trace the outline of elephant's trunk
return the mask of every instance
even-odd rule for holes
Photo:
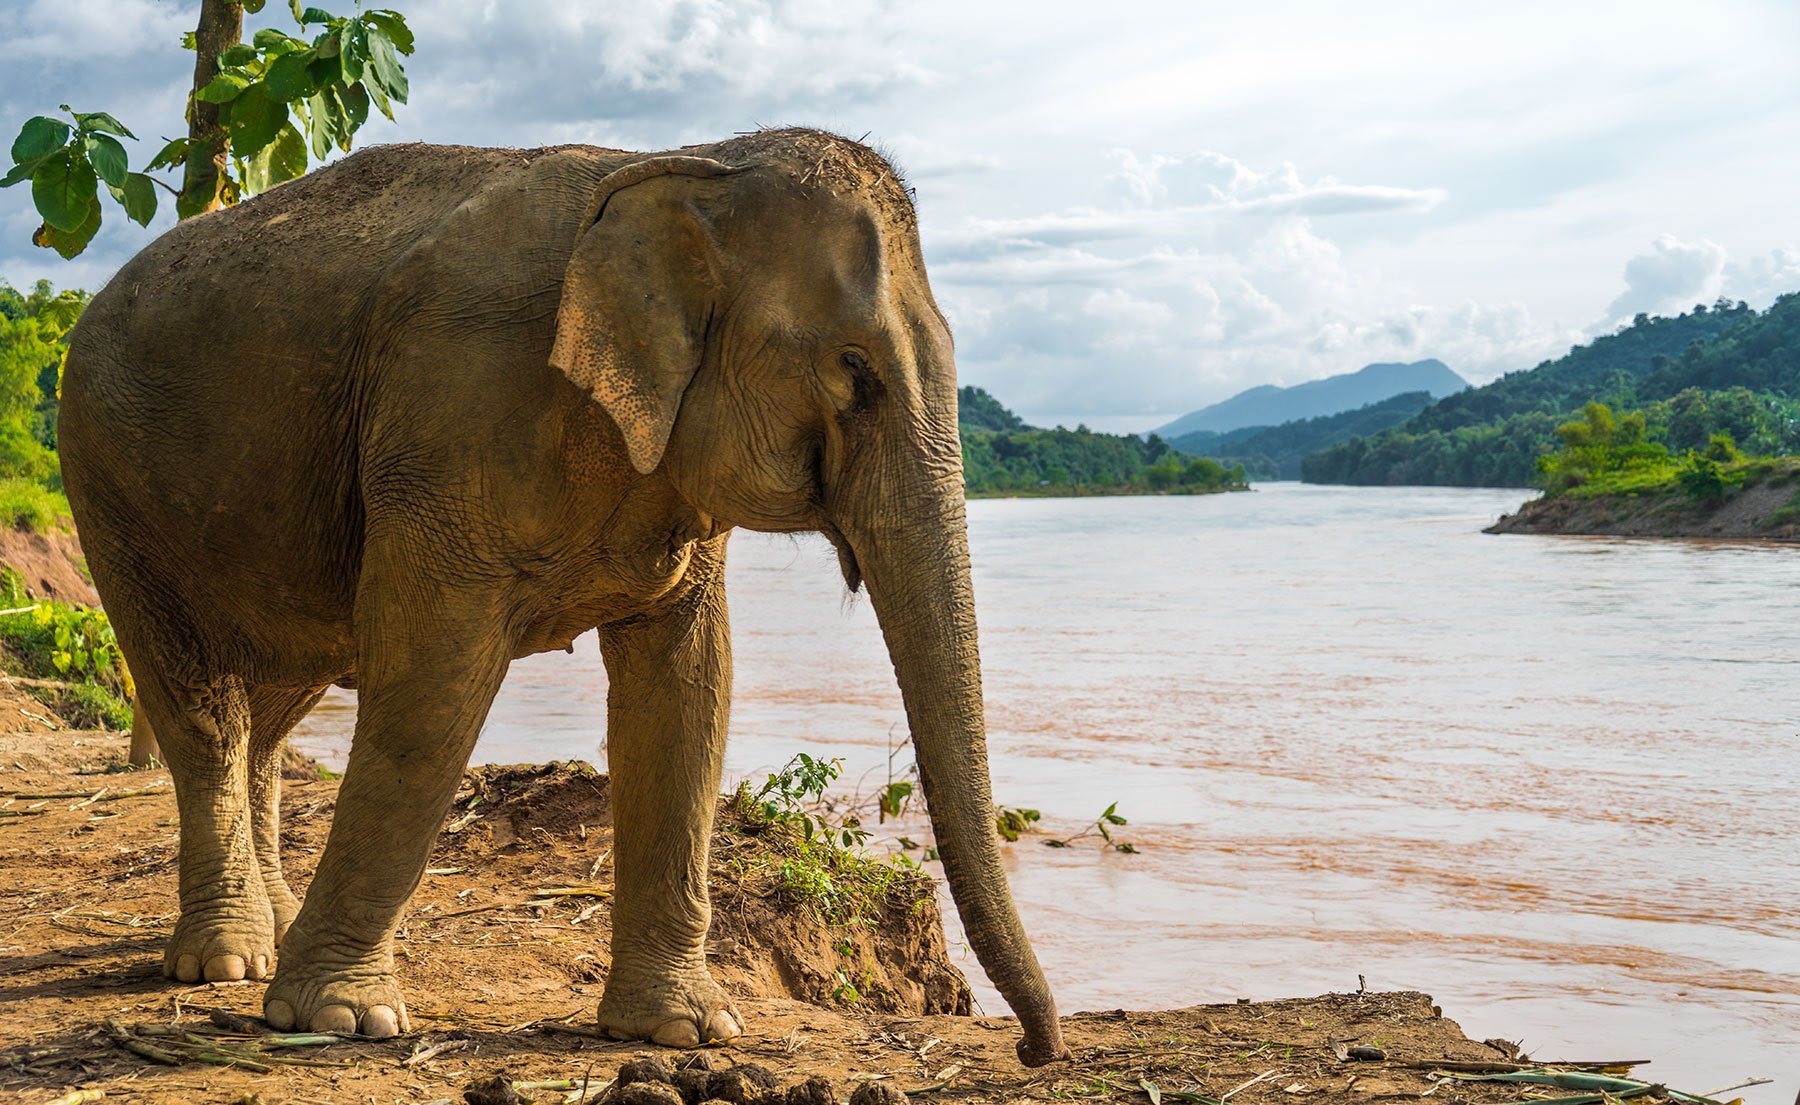
[[[843,531],[865,581],[888,646],[907,714],[939,854],[970,944],[986,973],[1020,1020],[1024,1036],[1017,1049],[1021,1060],[1032,1067],[1066,1057],[1054,1000],[1017,915],[1001,862],[990,787],[975,613],[971,587],[960,463],[923,482],[929,490],[879,512],[883,521]]]

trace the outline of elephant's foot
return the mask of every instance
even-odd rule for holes
[[[743,1020],[732,1001],[703,967],[676,972],[633,971],[614,961],[598,1011],[598,1025],[612,1037],[624,1040],[647,1040],[664,1046],[688,1048],[730,1040],[743,1033]]]
[[[167,977],[189,983],[267,979],[274,965],[276,940],[270,906],[266,900],[230,900],[184,910],[165,949],[164,973]]]
[[[290,947],[264,997],[264,1017],[278,1031],[295,1030],[386,1038],[411,1031],[409,1021],[396,979],[388,968],[361,961],[342,965],[317,964],[295,957]]]

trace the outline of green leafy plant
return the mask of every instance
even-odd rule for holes
[[[257,31],[250,43],[232,42],[214,56],[216,74],[192,92],[189,105],[191,135],[168,141],[140,172],[131,170],[127,150],[119,139],[138,140],[130,129],[108,112],[79,112],[61,104],[72,123],[43,114],[26,119],[11,147],[12,167],[0,180],[2,188],[30,181],[34,205],[43,221],[31,240],[70,259],[85,249],[103,225],[101,186],[119,204],[128,219],[147,227],[159,208],[158,187],[173,195],[182,219],[262,191],[306,173],[310,158],[322,161],[333,147],[346,151],[373,108],[392,120],[394,103],[407,103],[410,86],[400,58],[414,52],[414,37],[400,12],[378,8],[343,17],[289,0],[303,38],[268,27]],[[163,168],[184,170],[180,189],[149,174]],[[195,117],[198,103],[216,107],[216,126],[201,126]],[[265,0],[239,0],[243,12],[259,13]],[[202,49],[197,31],[183,36],[186,49]],[[219,180],[214,167],[222,165],[232,171]]]
[[[996,831],[1001,837],[1009,842],[1017,842],[1021,836],[1029,832],[1034,832],[1036,823],[1041,820],[1041,814],[1039,810],[996,806]]]
[[[0,651],[4,651],[9,669],[63,684],[32,690],[75,725],[126,730],[131,724],[131,711],[127,702],[133,691],[131,678],[108,618],[102,610],[50,600],[33,600],[26,592],[21,575],[11,567],[0,568],[0,634]]]

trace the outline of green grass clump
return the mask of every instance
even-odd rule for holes
[[[0,479],[0,524],[14,528],[24,527],[41,532],[65,532],[72,529],[71,510],[66,496],[60,492],[51,490],[35,480],[15,476]]]
[[[854,816],[835,822],[822,812],[824,792],[841,771],[841,762],[800,755],[756,788],[746,781],[732,797],[726,808],[737,832],[756,838],[767,847],[737,857],[738,875],[764,878],[778,896],[811,909],[829,925],[877,925],[890,904],[915,902],[933,894],[932,881],[910,860],[901,855],[884,861],[862,850],[869,835]]]
[[[64,683],[64,688],[31,688],[31,693],[76,727],[126,731],[131,726],[131,679],[106,613],[98,609],[50,600],[35,600],[26,593],[21,575],[12,568],[0,568],[0,609],[15,611],[0,616],[0,659],[9,672]]]

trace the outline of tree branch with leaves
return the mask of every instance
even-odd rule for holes
[[[304,174],[312,161],[323,161],[334,147],[346,153],[373,108],[392,121],[394,105],[407,103],[410,87],[400,58],[414,53],[414,36],[399,11],[374,9],[343,17],[289,0],[298,35],[271,28],[257,30],[249,43],[242,42],[243,15],[261,12],[265,0],[202,0],[197,30],[183,37],[183,46],[196,52],[193,89],[188,100],[189,135],[167,142],[142,171],[132,171],[122,139],[137,139],[113,114],[62,109],[72,122],[49,116],[28,118],[11,146],[12,168],[0,181],[0,188],[30,181],[34,206],[44,221],[31,240],[70,259],[85,249],[103,225],[102,185],[132,221],[147,226],[158,210],[158,186],[173,195],[181,219],[236,202]],[[149,174],[157,169],[182,169],[179,189]]]

